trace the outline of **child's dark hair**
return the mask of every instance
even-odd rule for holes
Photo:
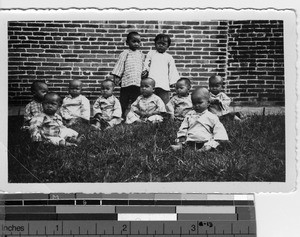
[[[187,85],[190,90],[191,86],[191,83],[190,79],[182,77],[183,78],[181,78],[176,82],[181,82],[182,81]]]
[[[115,85],[115,84],[113,80],[106,78],[108,79],[103,80],[102,83],[102,84],[106,82],[110,82],[112,85],[114,89]]]
[[[209,79],[209,84],[210,84],[216,80],[220,80],[222,84],[222,86],[224,82],[222,77],[218,75],[212,75]]]
[[[170,39],[169,35],[163,34],[160,34],[156,35],[156,36],[154,40],[155,44],[158,40],[165,39],[167,39],[168,43],[168,48],[171,44],[171,37]]]
[[[41,84],[45,84],[46,86],[46,83],[42,81],[34,81],[31,86],[31,92],[34,93]]]
[[[135,31],[131,31],[133,32],[129,32],[127,35],[127,37],[126,41],[129,41],[133,36],[138,35],[139,35],[139,33]]]
[[[55,97],[53,96],[57,97],[57,100],[61,106],[62,102],[62,100],[59,94],[54,92],[50,92],[48,93],[44,96],[45,100],[47,96],[48,98],[50,96],[51,97]]]
[[[143,78],[142,77],[141,82],[147,80],[149,80],[150,78],[152,86],[155,87],[156,83],[154,79],[149,77],[145,77],[147,78]]]

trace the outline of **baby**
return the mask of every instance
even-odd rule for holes
[[[59,110],[61,103],[61,99],[59,95],[55,93],[49,93],[44,96],[44,100],[42,104],[43,108],[43,112],[36,115],[31,119],[29,129],[31,136],[32,141],[37,142],[41,142],[50,143],[55,145],[68,146],[76,146],[76,142],[77,143],[81,142],[84,136],[78,136],[78,133],[72,129],[65,127],[63,124],[61,116],[57,114]]]
[[[161,98],[154,94],[155,82],[153,79],[149,78],[144,78],[146,79],[142,79],[140,89],[141,90],[141,94],[137,99],[131,106],[131,109],[127,115],[126,119],[126,123],[129,124],[136,122],[144,122],[149,121],[154,123],[163,121],[163,119],[162,114],[166,112],[165,104],[164,103],[161,99]]]
[[[221,141],[227,141],[228,137],[227,133],[222,123],[221,123],[216,115],[208,111],[209,101],[210,97],[209,92],[205,87],[199,87],[192,93],[191,97],[193,105],[193,110],[188,113],[185,117],[181,125],[177,134],[176,145],[172,145],[171,148],[174,150],[178,150],[182,148],[184,144],[193,148],[200,151],[207,151],[217,147]]]
[[[180,120],[182,121],[187,113],[192,110],[193,105],[192,104],[191,97],[189,93],[189,91],[191,87],[191,83],[189,79],[187,78],[182,78],[177,81],[175,88],[176,90],[176,95],[173,96],[167,104],[166,106],[167,112],[171,115],[171,119],[175,119]]]
[[[151,50],[147,55],[144,65],[144,69],[142,75],[143,77],[147,76],[154,79],[156,84],[155,93],[157,95],[162,99],[165,104],[169,103],[170,97],[170,86],[172,87],[180,77],[176,67],[175,62],[172,56],[165,51],[170,47],[171,41],[170,36],[163,34],[158,34],[155,38],[154,43],[155,41],[155,50]]]
[[[79,80],[74,79],[76,80],[71,80],[69,84],[69,95],[64,98],[60,111],[62,117],[66,123],[66,126],[70,126],[78,122],[84,121],[88,122],[90,119],[90,103],[88,99],[84,96],[81,94],[82,90],[82,82]]]
[[[223,91],[222,93],[223,85],[223,80],[222,76],[214,75],[209,78],[209,82],[210,100],[209,111],[215,114],[221,118],[228,118],[236,120],[241,120],[241,114],[237,112],[230,112],[229,107],[231,100]]]
[[[129,32],[127,36],[126,43],[128,45],[128,49],[124,50],[119,56],[118,60],[112,72],[111,73],[114,77],[115,84],[120,84],[121,88],[120,89],[120,102],[122,109],[122,117],[125,118],[126,116],[126,111],[129,105],[134,101],[135,101],[140,94],[140,86],[141,76],[143,68],[144,55],[139,49],[141,42],[141,38],[138,32]]]
[[[101,86],[101,90],[102,94],[96,101],[93,106],[93,112],[94,116],[95,124],[91,125],[95,128],[100,130],[103,129],[110,128],[122,122],[122,112],[120,103],[118,99],[113,95],[114,87],[114,82],[111,80],[107,79],[102,82]]]
[[[27,104],[25,108],[24,119],[24,124],[23,128],[26,129],[28,129],[29,124],[31,120],[35,115],[40,113],[44,111],[43,110],[42,102],[46,93],[48,92],[48,88],[46,83],[36,81],[32,83],[31,87],[31,91],[33,95],[33,98],[31,102]]]

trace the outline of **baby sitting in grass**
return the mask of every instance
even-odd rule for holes
[[[121,106],[119,101],[113,94],[114,89],[114,85],[115,85],[113,81],[109,79],[107,79],[102,82],[101,87],[101,91],[102,95],[97,99],[93,106],[94,122],[95,123],[91,125],[96,129],[101,130],[105,129],[110,128],[121,123],[122,121],[122,111]]]
[[[65,122],[66,126],[70,126],[76,123],[86,122],[88,123],[90,119],[90,103],[88,99],[84,96],[81,94],[82,90],[82,82],[79,80],[71,80],[69,84],[69,95],[66,96],[63,100],[63,102],[60,111],[61,115]]]
[[[44,97],[42,104],[43,108],[43,112],[36,115],[31,119],[29,129],[31,136],[32,141],[37,142],[41,142],[50,143],[55,145],[66,146],[76,146],[76,144],[81,142],[84,138],[84,136],[78,136],[78,133],[72,129],[65,127],[63,124],[61,116],[57,114],[61,105],[61,99],[59,95],[55,93],[47,93]]]
[[[241,119],[241,114],[238,112],[230,112],[229,107],[231,100],[223,91],[222,93],[223,85],[223,80],[222,76],[214,75],[209,78],[209,82],[210,100],[209,111],[215,114],[221,118],[219,119],[231,119],[240,121]]]
[[[126,122],[127,124],[131,124],[135,122],[146,122],[148,121],[153,123],[158,122],[162,122],[163,120],[162,113],[163,115],[166,111],[165,105],[161,98],[154,94],[155,82],[152,78],[144,78],[146,79],[142,79],[140,88],[141,94],[131,106],[131,108],[128,114],[127,113]]]
[[[194,90],[191,96],[193,106],[193,110],[188,113],[185,117],[181,125],[177,134],[176,144],[170,146],[174,151],[181,149],[184,145],[192,148],[199,151],[206,151],[210,150],[219,146],[220,142],[228,140],[228,136],[226,131],[222,123],[220,122],[218,116],[208,111],[210,96],[209,92],[205,87],[200,87]]]
[[[171,115],[171,119],[174,119],[182,121],[187,113],[192,110],[193,105],[192,104],[191,97],[189,93],[189,91],[191,87],[191,83],[189,79],[187,78],[182,78],[177,81],[177,82],[175,86],[176,91],[176,95],[173,96],[167,104],[166,107],[167,113]]]

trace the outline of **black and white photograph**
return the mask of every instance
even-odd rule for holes
[[[61,13],[18,17],[14,15],[6,20],[7,66],[7,78],[6,82],[8,107],[7,120],[7,184],[47,183],[72,184],[93,183],[109,185],[123,184],[158,185],[213,184],[249,185],[251,190],[268,182],[271,190],[288,185],[290,190],[294,184],[294,153],[286,147],[293,146],[295,141],[288,141],[286,137],[290,114],[288,108],[296,101],[290,101],[287,88],[294,88],[295,72],[295,15],[289,11],[222,11],[212,10],[214,15],[200,10],[156,12],[148,10],[142,12],[98,12],[98,18],[83,11],[77,15]]]

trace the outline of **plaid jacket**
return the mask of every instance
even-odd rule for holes
[[[42,112],[43,112],[43,110],[42,103],[38,102],[34,100],[31,101],[31,102],[27,104],[25,108],[24,119],[24,123],[29,123],[30,120],[36,115]]]
[[[124,50],[120,55],[116,64],[111,74],[115,75],[122,78],[121,83],[121,87],[125,87],[133,85],[138,86],[140,86],[141,76],[143,68],[143,66],[144,56],[142,52],[138,50],[134,51],[130,50]]]

